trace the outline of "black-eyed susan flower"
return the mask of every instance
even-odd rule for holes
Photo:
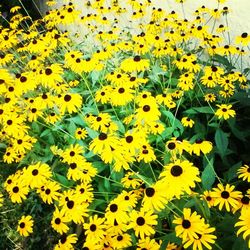
[[[201,153],[206,154],[207,154],[211,151],[213,147],[211,142],[209,141],[204,140],[200,139],[197,139],[191,146],[191,152],[196,155],[199,156],[200,156]]]
[[[160,249],[160,245],[157,243],[155,239],[150,239],[150,237],[146,237],[142,239],[139,239],[138,244],[136,249],[138,250],[145,249],[143,248],[150,250],[158,250]]]
[[[245,181],[250,182],[250,166],[246,164],[245,164],[242,166],[237,170],[238,178],[243,179]]]
[[[193,122],[195,121],[188,117],[183,117],[181,120],[181,122],[184,127],[188,127],[192,128],[195,122]]]
[[[150,211],[144,210],[139,211],[133,210],[130,215],[131,223],[130,221],[129,228],[134,228],[135,234],[136,236],[142,238],[143,240],[146,236],[150,236],[155,233],[154,226],[157,225],[157,218],[158,216],[152,213],[154,212]]]
[[[23,200],[27,199],[27,196],[29,191],[29,187],[22,182],[14,182],[11,186],[11,187],[8,192],[11,200],[14,203],[22,203]]]
[[[77,111],[81,106],[82,104],[82,98],[80,94],[76,93],[67,93],[63,95],[62,94],[59,98],[58,96],[56,103],[57,102],[59,109],[60,107],[60,111],[63,115],[66,112],[70,113],[70,114]]]
[[[144,191],[144,196],[142,202],[142,207],[146,210],[159,211],[163,210],[168,202],[168,198],[169,199],[173,197],[169,197],[166,191],[162,182],[156,182],[155,184],[151,186],[146,188]]]
[[[53,181],[47,181],[36,191],[38,192],[40,196],[44,203],[51,204],[55,201],[59,199],[58,198],[60,195],[59,190],[60,192],[61,187],[57,182]]]
[[[32,188],[40,188],[48,179],[52,177],[52,173],[50,168],[48,164],[40,162],[38,162],[37,164],[31,165],[28,166],[26,171],[25,172],[25,179],[28,185]]]
[[[209,93],[205,95],[204,98],[206,102],[214,102],[216,99],[216,95],[213,93]]]
[[[135,58],[128,58],[122,61],[122,62],[120,66],[121,70],[123,70],[125,72],[141,71],[145,71],[145,70],[149,69],[149,60],[147,59],[142,59],[141,56],[137,55],[133,57]]]
[[[107,221],[107,223],[112,224],[113,224],[115,220],[116,220],[118,224],[126,223],[129,221],[129,217],[126,208],[126,204],[119,202],[121,201],[116,199],[112,201],[111,201],[106,209],[105,217]]]
[[[54,213],[53,211],[53,216],[51,222],[51,224],[52,228],[60,234],[63,234],[68,232],[69,228],[67,224],[70,221],[69,218],[66,217],[64,211],[58,209],[58,207],[56,207]]]
[[[243,233],[243,239],[245,239],[246,241],[246,239],[250,234],[250,215],[249,210],[243,210],[241,213],[240,218],[239,216],[239,220],[235,225],[235,227],[240,227],[237,232],[237,236],[242,233]],[[248,240],[248,246],[250,249],[250,240]]]
[[[117,234],[112,236],[111,239],[111,243],[114,248],[119,248],[117,249],[121,248],[124,249],[130,247],[132,244],[132,240],[131,235],[128,234],[128,233],[125,233],[121,234]]]
[[[33,225],[34,221],[30,215],[26,216],[22,216],[20,220],[18,221],[18,225],[17,230],[19,234],[25,237],[29,236],[32,232],[33,234]]]
[[[77,128],[75,132],[75,138],[78,140],[82,140],[86,138],[88,134],[86,129],[82,128]]]
[[[84,152],[83,147],[79,144],[74,144],[76,145],[71,144],[68,148],[63,151],[60,155],[62,158],[63,159],[62,162],[67,162],[65,163],[71,164],[71,163],[79,161],[84,160],[83,154]]]
[[[91,203],[93,201],[94,197],[93,190],[94,190],[91,184],[86,181],[82,182],[81,184],[77,185],[75,189],[77,195],[78,193],[79,195],[79,199],[83,202]]]
[[[125,188],[132,188],[134,189],[140,186],[141,186],[141,185],[143,181],[139,178],[132,172],[127,172],[123,178],[122,177],[121,182]]]
[[[199,176],[199,169],[192,164],[192,163],[186,160],[182,161],[180,160],[176,160],[176,161],[165,166],[164,165],[164,169],[161,173],[160,176],[162,185],[167,192],[166,192],[170,199],[171,198],[175,196],[178,197],[184,192],[191,194],[191,188],[193,188],[196,186],[196,182],[200,182],[201,180]]]
[[[184,208],[183,211],[183,216],[181,217],[175,216],[175,218],[173,221],[174,225],[176,223],[175,230],[177,236],[182,238],[183,240],[184,241],[192,239],[198,239],[200,234],[203,232],[205,225],[204,219],[199,215],[198,215],[196,211],[192,213],[191,209],[189,208]]]
[[[74,249],[72,245],[76,243],[78,239],[76,234],[68,234],[70,235],[63,234],[60,239],[58,244],[56,245],[54,249],[56,250],[60,250],[64,249],[72,250]]]
[[[192,249],[195,250],[199,250],[204,248],[202,247],[206,247],[208,249],[212,249],[211,243],[212,244],[214,244],[217,238],[216,236],[212,234],[215,230],[215,228],[213,227],[211,227],[207,224],[205,224],[203,230],[201,234],[197,234],[198,236],[198,238],[192,238],[185,241],[184,242],[184,248],[187,248],[192,245]]]
[[[248,45],[250,42],[250,37],[248,33],[245,32],[243,33],[239,36],[238,35],[235,39],[236,44],[242,44],[244,46]]]
[[[215,115],[220,119],[222,119],[222,118],[226,120],[230,118],[230,117],[234,117],[236,114],[236,113],[232,108],[231,110],[232,106],[231,104],[226,105],[228,104],[220,104],[222,105],[217,105],[218,108],[216,112],[215,111]]]
[[[174,243],[169,242],[166,247],[166,250],[174,250],[178,249],[178,246]]]
[[[88,203],[84,202],[82,202],[82,200],[78,198],[81,195],[79,194],[74,193],[70,198],[66,200],[65,204],[62,206],[62,210],[65,214],[66,217],[77,224],[78,223],[83,223],[84,221],[84,217],[88,217]],[[62,195],[61,199],[65,198]]]
[[[203,201],[204,199],[207,203],[209,208],[213,206],[214,204],[214,202],[215,198],[211,196],[211,191],[205,190],[202,195]]]
[[[214,199],[214,206],[219,206],[219,210],[222,210],[225,205],[226,210],[229,212],[231,211],[231,208],[236,208],[238,205],[238,199],[242,197],[242,196],[241,192],[238,191],[234,191],[235,187],[236,186],[232,185],[226,184],[226,186],[221,185],[223,184],[218,184],[217,188],[213,188],[211,195]]]
[[[237,207],[233,208],[232,207],[232,212],[234,213],[240,209],[240,211],[247,210],[249,210],[250,212],[249,208],[250,210],[250,199],[249,194],[246,194],[244,195],[240,198],[238,199],[238,203]]]
[[[86,239],[87,241],[91,241],[98,242],[105,237],[105,231],[106,225],[104,224],[105,220],[105,218],[100,218],[96,215],[89,217],[89,221],[88,223],[84,223],[84,229],[86,230],[85,233],[87,238]]]

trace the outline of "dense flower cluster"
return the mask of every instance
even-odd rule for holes
[[[220,128],[221,124],[237,117],[233,100],[235,93],[245,93],[248,81],[242,68],[238,70],[225,66],[222,59],[234,65],[246,54],[245,47],[250,44],[250,37],[246,32],[235,39],[235,46],[224,39],[225,26],[210,28],[207,22],[227,15],[229,9],[220,5],[223,1],[218,1],[219,7],[216,11],[203,6],[196,10],[191,20],[187,20],[174,11],[168,12],[155,6],[148,0],[135,1],[91,0],[84,3],[86,13],[81,13],[72,1],[59,8],[53,8],[41,19],[27,26],[28,17],[22,15],[18,6],[12,9],[13,15],[8,28],[0,27],[0,126],[2,157],[5,166],[17,169],[4,180],[4,192],[13,204],[18,205],[28,202],[31,195],[37,197],[53,210],[47,223],[58,235],[59,241],[53,246],[55,250],[73,249],[76,244],[84,249],[146,249],[150,250],[187,248],[198,249],[211,249],[216,242],[216,225],[206,212],[222,210],[241,215],[235,226],[240,227],[237,234],[244,232],[243,239],[249,236],[250,189],[243,193],[217,175],[213,165],[213,155],[225,153],[218,142],[224,133]],[[31,213],[20,216],[16,230],[21,236],[26,237],[33,233],[33,228],[38,222]],[[246,164],[238,169],[238,178],[250,182],[250,167]],[[79,31],[74,36],[67,31],[63,32],[70,24],[80,25]],[[4,206],[4,196],[0,193],[0,206]],[[208,187],[205,178],[214,178]],[[161,224],[167,220],[167,231]],[[215,140],[208,134],[216,132]],[[49,0],[48,7],[57,3]],[[124,19],[132,21],[123,24]],[[178,1],[182,6],[186,1]],[[84,41],[77,41],[84,36]],[[168,238],[171,233],[174,237]]]

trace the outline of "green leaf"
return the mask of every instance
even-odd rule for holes
[[[216,130],[215,136],[215,140],[216,146],[218,150],[220,155],[222,156],[220,157],[223,157],[227,154],[226,153],[228,146],[228,137],[226,133],[224,132],[220,129],[220,128]]]
[[[90,137],[91,138],[93,139],[97,137],[99,134],[98,132],[94,130],[87,127],[85,129],[87,130],[88,134]]]
[[[207,165],[203,171],[201,176],[202,184],[203,188],[206,190],[210,190],[212,186],[215,181],[215,171],[213,165],[213,160],[214,162],[213,158],[212,158]]]
[[[238,168],[242,166],[242,162],[241,161],[235,164],[231,167],[230,167],[228,171],[224,173],[224,178],[229,182],[233,179],[237,177],[237,170],[240,169]]]
[[[184,112],[184,113],[189,114],[205,113],[206,114],[214,114],[214,112],[210,106],[206,106],[202,107],[197,107],[191,108],[185,111]]]
[[[72,187],[74,183],[74,181],[69,180],[64,176],[60,174],[56,173],[54,173],[55,180],[59,182],[61,184],[66,187]]]

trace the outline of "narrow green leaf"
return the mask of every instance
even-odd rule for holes
[[[220,155],[222,156],[220,157],[224,157],[226,154],[226,153],[228,146],[228,139],[227,134],[220,129],[217,129],[215,135],[215,140],[216,146]]]
[[[215,181],[215,173],[213,165],[213,159],[211,159],[203,171],[201,176],[202,184],[203,188],[207,190],[210,190],[212,186]]]

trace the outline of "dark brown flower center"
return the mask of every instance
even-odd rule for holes
[[[90,231],[94,232],[94,230],[95,232],[97,228],[95,224],[91,224],[90,227]]]
[[[145,191],[146,195],[146,196],[151,197],[153,197],[155,193],[155,192],[154,188],[149,187],[148,189],[147,187]]]
[[[184,219],[182,222],[182,227],[185,229],[187,229],[191,227],[191,222],[188,220]]]
[[[144,218],[140,216],[141,217],[138,217],[136,221],[137,225],[142,226],[145,224],[145,219]]]
[[[172,175],[172,176],[176,177],[180,176],[183,172],[183,171],[182,167],[178,165],[174,165],[171,169],[171,171],[170,171]]]
[[[227,199],[231,196],[230,195],[228,191],[222,191],[221,193],[221,197],[225,199]]]
[[[112,204],[110,207],[110,211],[112,212],[116,212],[118,209],[118,208],[117,204]]]

